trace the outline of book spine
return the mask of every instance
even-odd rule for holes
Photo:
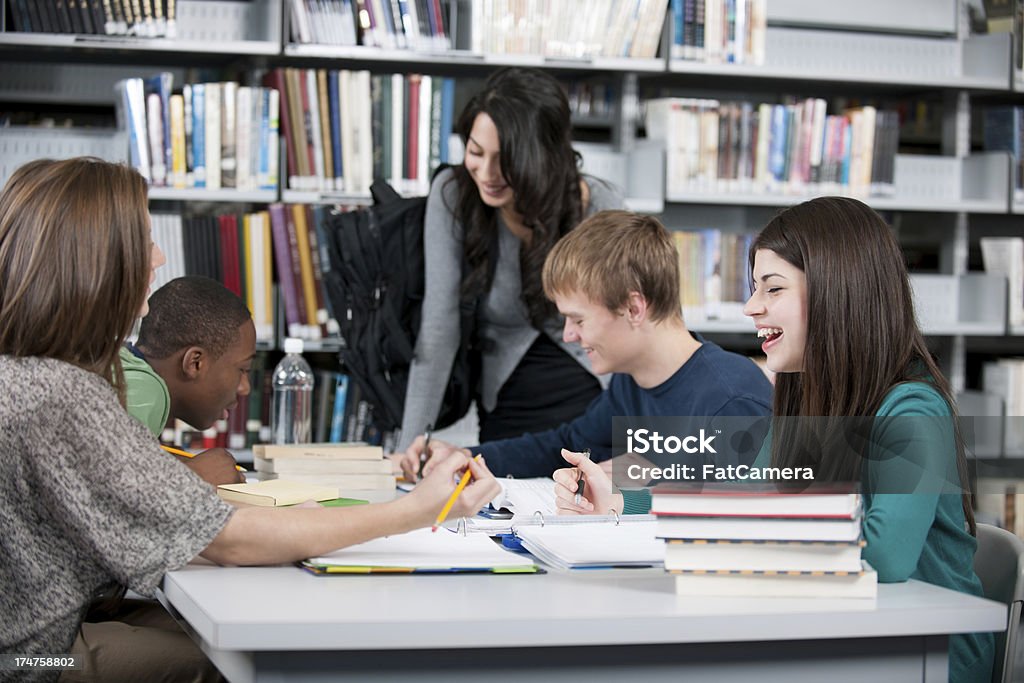
[[[218,189],[222,188],[221,163],[221,119],[223,115],[222,100],[222,88],[220,83],[206,83],[205,149],[206,163],[206,187],[210,189]]]
[[[193,84],[191,88],[193,119],[192,128],[193,132],[192,139],[194,188],[205,188],[207,184],[206,151],[206,84]]]
[[[278,280],[283,294],[288,337],[302,337],[302,325],[298,314],[299,309],[289,245],[289,234],[286,222],[286,207],[281,204],[272,204],[269,208],[273,238],[273,249],[278,275]]]

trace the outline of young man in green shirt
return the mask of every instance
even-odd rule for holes
[[[199,430],[210,428],[218,419],[224,419],[240,397],[250,393],[249,374],[255,354],[255,329],[250,314],[241,299],[220,283],[205,277],[187,276],[170,281],[149,298],[149,312],[142,320],[137,344],[122,349],[120,355],[125,377],[127,410],[157,436],[178,418]],[[235,483],[242,480],[231,454],[222,447],[201,452],[193,458],[177,457],[210,484]]]

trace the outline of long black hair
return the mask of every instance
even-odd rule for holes
[[[778,373],[775,383],[773,413],[776,436],[772,442],[772,466],[814,467],[817,479],[827,481],[858,481],[860,462],[849,449],[835,449],[845,457],[822,457],[830,454],[795,447],[800,438],[787,430],[787,416],[816,416],[834,418],[874,417],[889,391],[897,384],[914,381],[929,383],[947,402],[953,422],[957,469],[962,487],[966,487],[970,477],[952,389],[928,350],[915,317],[913,297],[902,252],[893,231],[875,211],[855,198],[820,197],[783,210],[759,233],[749,251],[749,266],[752,274],[757,250],[769,250],[805,274],[807,285],[807,335],[802,372]],[[976,528],[968,492],[961,495],[964,513],[972,534]]]
[[[456,125],[457,131],[466,145],[477,116],[485,112],[497,128],[500,144],[500,165],[503,177],[514,192],[514,210],[533,234],[529,243],[524,243],[520,251],[522,298],[528,310],[531,324],[538,328],[557,311],[543,293],[541,273],[547,254],[557,241],[580,222],[583,211],[579,170],[580,156],[572,147],[569,103],[562,86],[554,77],[536,69],[511,67],[497,70],[487,80],[483,88],[466,105]],[[467,270],[462,279],[462,297],[475,297],[479,291],[489,288],[488,267],[491,250],[497,249],[497,210],[484,204],[472,178],[464,165],[454,168],[453,182],[457,184],[457,207],[450,207],[464,229],[463,247]]]

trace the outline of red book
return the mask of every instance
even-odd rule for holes
[[[267,73],[263,81],[266,86],[277,90],[279,94],[279,112],[280,130],[284,133],[285,139],[287,166],[283,175],[284,179],[281,183],[283,187],[289,187],[288,179],[299,174],[295,154],[295,142],[293,138],[293,132],[289,109],[286,98],[285,75],[283,69],[277,68]]]

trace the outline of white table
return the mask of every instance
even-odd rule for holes
[[[404,678],[426,681],[616,681],[693,680],[819,682],[947,681],[947,634],[1004,629],[1007,616],[1006,606],[919,582],[879,586],[878,600],[687,598],[676,596],[672,577],[651,570],[535,575],[314,576],[294,567],[232,568],[192,566],[166,575],[161,600],[183,623],[230,681],[389,681]]]

